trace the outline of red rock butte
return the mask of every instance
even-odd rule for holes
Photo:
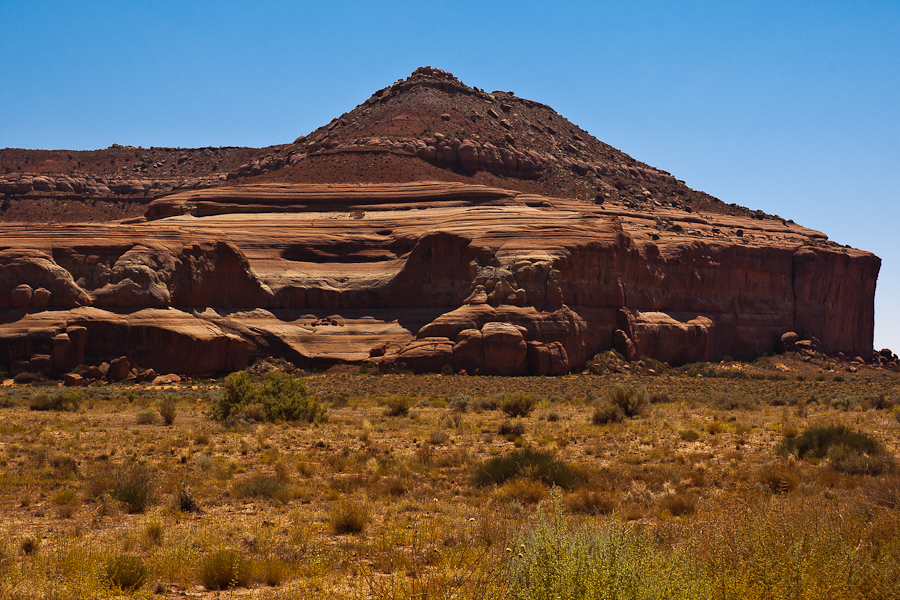
[[[200,173],[203,185],[181,180],[173,169],[162,186],[151,177],[124,196],[108,184],[112,175],[61,170],[0,175],[0,191],[12,207],[115,201],[144,216],[101,222],[38,223],[22,217],[0,221],[0,359],[16,371],[39,370],[56,374],[126,356],[128,363],[163,373],[206,375],[241,369],[260,356],[281,356],[304,368],[371,361],[383,368],[511,375],[555,375],[581,368],[594,354],[614,347],[631,359],[645,356],[672,363],[753,357],[778,351],[785,332],[815,341],[821,351],[867,357],[872,354],[875,285],[881,261],[873,254],[831,243],[825,235],[781,218],[721,202],[595,139],[543,105],[505,92],[488,93],[465,85],[446,72],[426,67],[372,96],[355,109],[292,144],[231,154],[250,160],[225,174]],[[38,165],[37,151],[8,152],[7,161]]]

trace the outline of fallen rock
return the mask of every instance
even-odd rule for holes
[[[166,374],[164,375],[160,375],[156,377],[151,381],[152,385],[173,385],[181,382],[182,378],[176,374]]]
[[[84,382],[84,378],[80,375],[75,373],[67,373],[63,379],[63,385],[67,387],[78,387],[82,386]]]
[[[111,382],[117,382],[125,380],[128,376],[131,369],[131,365],[126,356],[122,356],[122,357],[112,360],[106,373],[107,380]]]

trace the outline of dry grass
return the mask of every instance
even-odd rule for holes
[[[116,560],[145,578],[135,594],[215,597],[215,588],[260,598],[403,597],[514,597],[509,554],[529,531],[539,531],[537,516],[554,502],[569,532],[614,532],[630,551],[659,566],[677,555],[692,579],[716,591],[712,598],[752,598],[766,581],[772,597],[826,598],[826,583],[843,597],[890,598],[900,574],[900,478],[894,465],[900,446],[900,427],[894,407],[899,381],[893,374],[844,375],[844,380],[780,377],[786,371],[750,366],[769,378],[718,376],[735,366],[708,365],[656,377],[630,375],[517,378],[334,374],[305,377],[310,396],[328,405],[328,420],[252,424],[249,420],[215,421],[207,416],[221,388],[216,382],[170,391],[119,385],[84,389],[78,403],[63,410],[31,411],[34,397],[55,398],[57,390],[18,386],[0,390],[0,531],[0,598],[107,597],[128,586],[110,583]],[[819,455],[778,454],[778,445],[822,423],[844,425],[877,441],[883,451],[850,453],[847,441]],[[595,402],[604,397],[622,413],[621,421],[594,425]],[[161,409],[152,423],[143,414],[177,396],[178,414],[167,427]],[[504,402],[529,408],[520,421],[509,421]],[[614,405],[618,387],[646,391]],[[407,406],[406,418],[384,414],[391,403]],[[796,555],[792,540],[804,540],[804,552]]]

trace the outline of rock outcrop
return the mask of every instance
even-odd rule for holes
[[[279,355],[305,367],[372,361],[388,368],[509,375],[566,373],[598,352],[615,346],[636,358],[644,355],[673,363],[733,357],[746,358],[780,350],[785,331],[817,340],[822,351],[868,357],[872,352],[873,296],[880,261],[874,255],[829,243],[822,234],[784,221],[666,209],[649,214],[612,201],[601,205],[473,185],[429,182],[370,186],[260,184],[184,192],[154,201],[144,219],[124,223],[34,226],[0,225],[0,238],[7,249],[0,252],[0,362],[33,361],[45,371],[64,372],[79,364],[108,361],[119,378],[127,371],[121,361],[163,373],[210,374],[242,368],[256,356]]]
[[[152,374],[213,374],[241,368],[258,356],[281,356],[304,368],[370,361],[385,369],[446,370],[505,375],[555,375],[579,368],[595,353],[614,348],[631,361],[646,356],[672,363],[752,357],[815,341],[817,351],[869,359],[872,355],[873,301],[880,260],[871,254],[829,242],[825,235],[784,219],[723,202],[596,139],[548,107],[506,91],[489,92],[465,85],[446,71],[425,67],[377,92],[349,112],[290,144],[262,149],[232,148],[172,149],[113,146],[96,152],[0,149],[0,363],[22,370],[60,374],[82,365],[102,365],[83,379],[134,377],[143,369]]]

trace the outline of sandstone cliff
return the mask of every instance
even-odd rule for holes
[[[144,219],[112,224],[0,225],[0,351],[0,361],[8,363],[47,356],[57,371],[126,354],[131,362],[161,372],[207,374],[241,368],[257,355],[281,355],[303,366],[326,367],[334,363],[368,361],[425,372],[445,368],[495,374],[558,374],[580,366],[593,354],[612,347],[673,362],[752,357],[777,350],[783,332],[818,338],[824,351],[867,356],[872,350],[873,302],[879,259],[871,254],[828,243],[822,234],[784,221],[667,208],[647,213],[613,201],[601,205],[473,185],[430,182],[371,186],[260,184],[184,192],[153,201]]]

